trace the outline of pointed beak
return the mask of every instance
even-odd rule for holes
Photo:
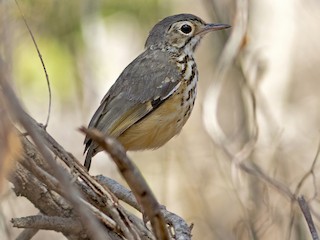
[[[199,35],[203,35],[209,32],[220,30],[228,28],[232,27],[231,26],[226,24],[205,24],[203,28],[196,34]]]

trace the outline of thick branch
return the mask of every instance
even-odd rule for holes
[[[104,137],[100,132],[93,130],[89,130],[85,128],[81,128],[81,132],[82,131],[87,134],[92,139],[96,142],[108,153],[109,153],[116,164],[120,172],[125,179],[136,198],[142,206],[143,212],[151,222],[152,227],[155,234],[158,239],[169,239],[168,231],[167,230],[165,221],[162,215],[160,210],[160,206],[153,194],[151,190],[145,181],[140,172],[130,159],[128,157],[122,145],[118,143],[115,139],[108,137]]]
[[[12,175],[10,179],[15,186],[14,190],[17,195],[26,196],[44,216],[34,216],[21,219],[14,219],[15,223],[20,222],[20,227],[40,228],[60,231],[70,239],[88,239],[88,237],[95,239],[117,239],[123,235],[126,239],[154,239],[154,237],[145,226],[142,221],[127,211],[119,204],[118,199],[110,189],[101,185],[97,180],[90,176],[80,163],[70,154],[65,151],[38,123],[23,110],[19,102],[4,76],[3,66],[0,61],[0,86],[6,103],[19,123],[24,127],[35,146],[25,136],[21,136],[21,141],[24,148],[24,153],[20,162],[16,163],[16,170]],[[128,182],[143,208],[143,212],[151,222],[155,233],[158,239],[169,239],[166,223],[162,215],[160,206],[154,197],[150,189],[139,172],[126,155],[120,145],[111,140],[106,146],[118,165],[119,169]],[[67,164],[67,169],[61,167],[53,157],[52,153],[56,155]],[[72,227],[66,228],[64,221],[74,221]],[[32,231],[19,237],[27,237],[37,233]],[[190,239],[190,229],[186,228],[187,235],[186,239]],[[81,197],[76,187],[81,190],[85,197]],[[103,229],[97,220],[105,224]],[[139,204],[135,203],[136,208],[140,208]],[[177,234],[179,232],[179,228],[175,228]],[[82,199],[88,199],[87,203]]]
[[[85,208],[81,202],[79,193],[72,185],[65,170],[57,164],[50,151],[46,148],[44,140],[39,133],[30,116],[25,112],[20,103],[9,84],[10,81],[8,80],[5,69],[5,66],[2,61],[0,64],[0,83],[3,91],[2,92],[4,96],[5,102],[13,114],[16,120],[21,124],[31,137],[38,149],[41,154],[46,160],[49,166],[53,169],[54,174],[61,183],[65,191],[67,199],[71,202],[75,209],[78,213],[82,222],[88,229],[90,233],[94,239],[105,239],[105,237],[102,233],[103,231],[97,221],[89,211]]]
[[[76,233],[80,234],[82,230],[82,226],[79,220],[75,220],[74,218],[67,218],[54,216],[36,215],[35,216],[31,216],[19,218],[14,218],[10,221],[12,222],[14,227],[21,228],[30,228],[39,229],[52,230],[66,234],[70,233],[74,234]]]
[[[139,211],[141,211],[141,209],[132,192],[114,180],[109,178],[102,175],[100,175],[96,176],[96,178],[101,184],[105,185],[121,200],[125,202]],[[162,208],[161,211],[167,224],[168,224],[173,227],[175,235],[175,240],[191,239],[191,229],[185,221],[185,220],[180,217],[177,215],[166,210],[166,209]]]
[[[68,217],[73,214],[71,206],[66,203],[67,202],[57,201],[57,197],[55,193],[48,190],[46,186],[35,177],[31,172],[24,168],[21,164],[17,164],[16,171],[12,176],[11,180],[14,185],[14,190],[17,196],[23,196],[33,203],[35,207],[39,209],[41,212],[50,216],[56,215]]]

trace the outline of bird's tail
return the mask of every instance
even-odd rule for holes
[[[89,170],[91,165],[91,161],[94,154],[94,149],[91,147],[90,146],[87,152],[84,164],[84,166],[87,170],[88,172]]]

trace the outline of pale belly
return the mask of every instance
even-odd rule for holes
[[[174,95],[169,98],[155,110],[143,119],[129,128],[117,138],[127,150],[138,150],[159,148],[180,132],[190,115],[193,107],[196,95],[196,89],[197,77],[196,75],[191,84],[187,84],[187,82],[182,83],[180,87]]]

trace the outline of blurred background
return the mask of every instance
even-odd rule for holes
[[[320,228],[319,191],[319,166],[316,155],[320,140],[319,128],[320,120],[320,33],[319,28],[320,2],[315,0],[250,1],[190,0],[135,0],[57,1],[25,0],[18,3],[33,33],[47,68],[52,88],[52,109],[48,131],[67,150],[83,161],[83,135],[76,129],[88,123],[103,96],[125,67],[142,51],[149,31],[155,23],[166,16],[181,13],[193,13],[208,22],[218,22],[233,25],[232,29],[208,34],[199,46],[196,56],[200,79],[196,104],[192,114],[182,132],[163,147],[155,151],[129,152],[130,156],[140,169],[160,202],[169,210],[181,216],[189,223],[193,223],[193,239],[312,239],[296,202],[290,200],[291,195],[281,189],[281,185],[298,195],[304,195],[310,205],[316,226]],[[48,108],[48,93],[43,68],[15,1],[0,0],[1,34],[6,33],[0,48],[0,53],[10,53],[6,60],[11,63],[15,89],[30,114],[39,122],[45,122]],[[0,239],[14,239],[20,231],[12,228],[9,222],[12,217],[20,217],[38,213],[28,201],[16,197],[8,184],[2,194],[0,209]],[[102,152],[93,159],[91,174],[102,174],[123,182],[114,165]],[[41,231],[34,239],[64,239],[61,234]],[[258,167],[249,172],[244,169],[243,164]],[[238,47],[233,52],[230,40],[238,41]],[[232,58],[227,64],[220,59]]]

